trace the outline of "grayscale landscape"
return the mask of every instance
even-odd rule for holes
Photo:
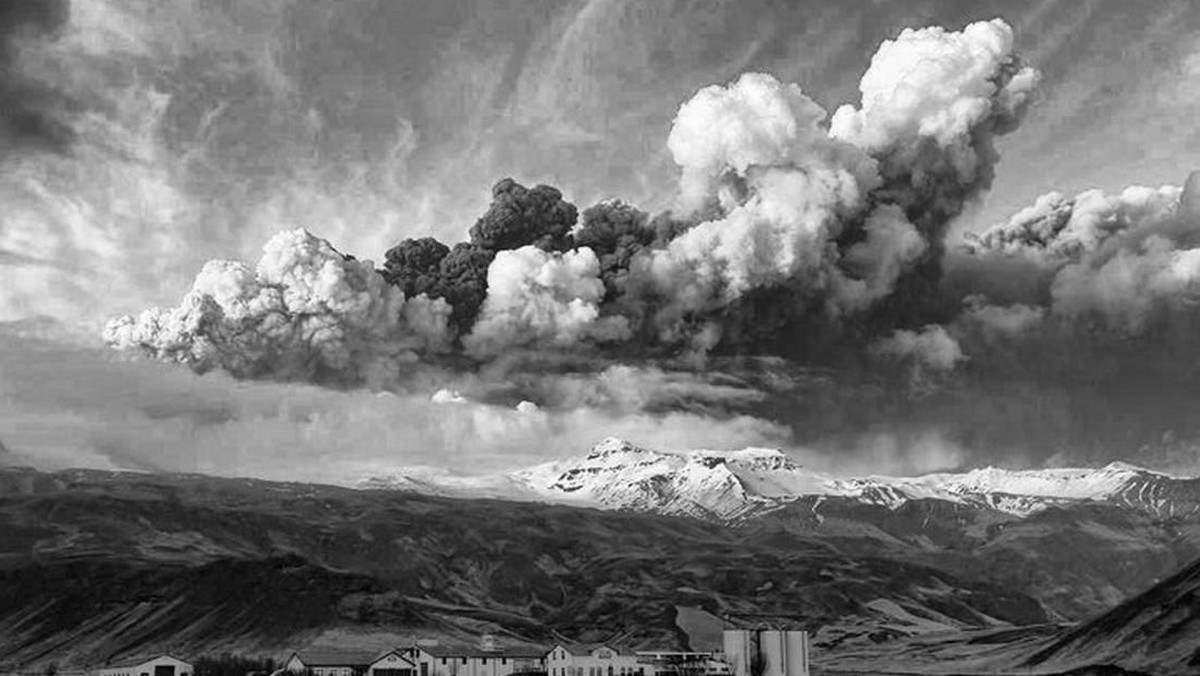
[[[0,5],[0,676],[1168,676],[1200,673],[1200,24],[1200,6],[1188,0],[894,0],[661,0],[8,0]]]

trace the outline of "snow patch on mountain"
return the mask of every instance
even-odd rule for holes
[[[840,497],[894,509],[912,500],[935,499],[989,509],[1024,517],[1055,506],[1090,501],[1121,505],[1164,518],[1200,515],[1200,479],[1183,479],[1121,463],[1090,469],[1007,470],[991,467],[960,473],[940,473],[917,477],[838,478],[804,468],[779,449],[751,448],[733,451],[698,450],[676,453],[649,450],[614,437],[598,443],[586,456],[543,464],[507,474],[482,477],[451,476],[428,468],[418,471],[403,470],[359,482],[361,488],[393,488],[448,495],[546,501],[607,509],[658,513],[734,522],[772,511],[805,496]]]
[[[741,518],[803,495],[821,491],[826,479],[806,472],[780,450],[754,448],[735,451],[693,451],[679,454],[650,451],[613,437],[598,443],[585,458],[550,463],[517,472],[513,476],[542,498],[604,507],[727,520]]]
[[[397,490],[449,497],[506,499],[511,500],[535,500],[539,498],[520,481],[511,475],[505,474],[475,476],[454,474],[443,468],[420,466],[404,468],[382,473],[374,473],[360,480],[349,482],[350,487],[366,490]]]

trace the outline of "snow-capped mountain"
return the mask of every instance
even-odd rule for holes
[[[1022,516],[1053,507],[1090,501],[1124,506],[1162,518],[1200,515],[1200,479],[1179,478],[1122,463],[1089,469],[1005,470],[991,467],[958,474],[942,473],[916,477],[839,478],[805,469],[780,450],[753,448],[735,451],[697,451],[669,453],[644,449],[613,437],[598,443],[587,456],[545,464],[499,476],[464,478],[424,472],[399,472],[362,481],[360,488],[395,488],[442,494],[556,502],[609,509],[648,512],[734,522],[772,511],[805,496],[838,497],[895,508],[913,500],[936,499]]]
[[[910,497],[929,497],[972,502],[1015,514],[1028,514],[1051,506],[1083,501],[1092,501],[1127,506],[1163,518],[1194,516],[1200,512],[1200,479],[1175,477],[1124,463],[1116,462],[1100,468],[1080,468],[1013,471],[990,467],[961,474],[935,474],[909,479],[883,479],[894,489]]]
[[[699,451],[677,454],[650,451],[613,437],[598,443],[585,458],[552,463],[517,472],[513,475],[541,498],[618,509],[731,520],[769,509],[803,495],[822,494],[828,490],[830,479],[804,470],[779,450],[754,448],[729,452]]]

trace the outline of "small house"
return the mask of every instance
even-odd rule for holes
[[[394,649],[386,652],[375,659],[367,668],[366,676],[416,676],[416,665],[411,661],[405,658],[401,649]]]
[[[285,670],[295,674],[312,674],[312,676],[365,676],[368,670],[376,661],[377,654],[368,652],[348,651],[305,650],[294,652],[285,664]]]

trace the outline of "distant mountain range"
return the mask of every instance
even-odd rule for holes
[[[958,474],[942,473],[910,478],[836,478],[805,469],[780,450],[754,448],[736,451],[701,451],[666,453],[646,449],[611,437],[596,445],[588,455],[500,475],[477,477],[454,477],[432,471],[402,471],[363,480],[358,487],[381,489],[392,488],[463,497],[501,497],[734,522],[761,516],[804,498],[835,497],[894,509],[915,500],[938,500],[1023,517],[1054,507],[1085,503],[1118,506],[1157,518],[1188,518],[1200,515],[1200,479],[1175,477],[1120,462],[1093,469],[1004,470],[991,467]]]
[[[1006,471],[993,469],[913,478],[833,478],[804,469],[776,450],[662,454],[608,439],[585,457],[496,476],[463,478],[429,470],[405,471],[366,482],[358,489],[201,476],[0,468],[0,670],[33,671],[51,662],[77,667],[154,651],[283,653],[298,646],[400,641],[418,634],[458,639],[494,632],[513,642],[545,643],[557,635],[598,642],[620,632],[641,645],[686,647],[689,640],[682,618],[696,608],[714,617],[749,615],[796,623],[812,630],[817,659],[829,665],[854,652],[963,631],[1015,636],[1021,659],[1044,651],[1043,664],[1070,666],[1107,638],[1134,651],[1143,630],[1119,633],[1130,622],[1146,627],[1185,664],[1199,640],[1186,622],[1177,633],[1172,613],[1198,597],[1184,594],[1166,600],[1168,621],[1153,620],[1157,602],[1076,635],[1053,626],[1092,619],[1166,580],[1200,556],[1196,482],[1124,465],[1085,470]],[[953,646],[966,657],[991,644],[982,639]]]
[[[621,633],[636,645],[681,648],[688,643],[678,621],[683,608],[700,608],[715,616],[752,613],[809,626],[821,646],[880,639],[930,631],[1046,623],[1052,612],[1034,597],[973,572],[956,572],[881,531],[842,536],[841,526],[828,530],[833,537],[807,535],[810,525],[763,521],[736,527],[691,519],[512,501],[451,499],[402,491],[375,491],[200,476],[72,471],[54,473],[0,469],[0,672],[36,670],[51,662],[74,667],[161,651],[192,655],[202,652],[276,653],[314,644],[344,644],[363,634],[386,634],[392,644],[417,635],[454,639],[495,632],[507,641],[546,644],[561,636],[599,642]]]

